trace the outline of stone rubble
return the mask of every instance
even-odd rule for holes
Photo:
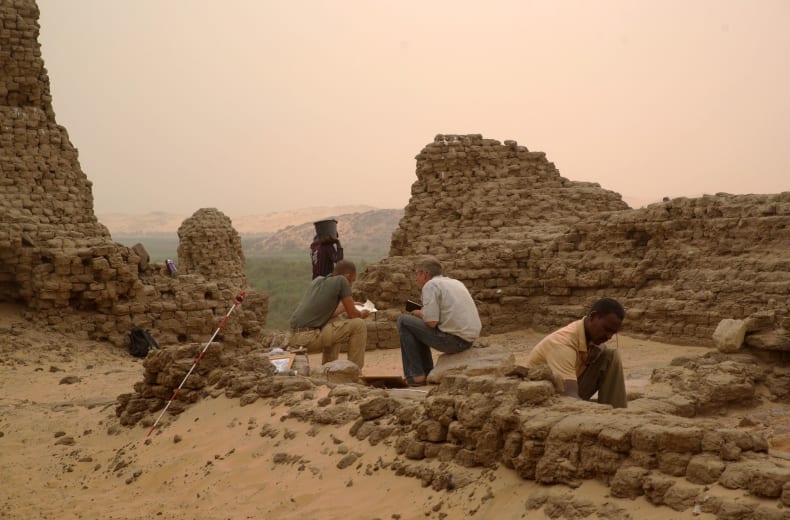
[[[778,399],[787,395],[786,379],[770,376],[781,368],[759,358],[765,352],[729,354],[713,351],[694,358],[678,358],[669,367],[656,369],[645,395],[632,396],[627,410],[575,400],[557,395],[551,372],[543,367],[532,370],[510,364],[498,354],[491,361],[447,363],[448,369],[429,393],[373,388],[350,382],[332,382],[320,371],[312,377],[275,374],[265,356],[252,350],[243,356],[219,348],[207,354],[171,409],[169,420],[198,398],[223,395],[249,405],[259,399],[271,399],[271,406],[288,405],[286,417],[319,425],[347,425],[352,436],[376,444],[387,441],[407,461],[394,468],[441,487],[446,475],[417,469],[419,462],[433,459],[462,467],[492,468],[501,464],[513,469],[523,478],[543,483],[577,487],[583,480],[596,479],[608,485],[614,498],[645,497],[655,505],[666,505],[680,512],[694,507],[729,519],[733,508],[768,508],[762,515],[774,511],[763,500],[773,500],[778,508],[790,503],[790,463],[769,454],[769,443],[764,433],[747,422],[744,427],[723,427],[714,415],[730,407],[748,407],[760,398]],[[197,345],[153,351],[144,362],[144,379],[135,386],[135,394],[121,395],[116,412],[122,424],[149,426],[188,370],[199,349]],[[757,501],[733,500],[717,488],[742,491]],[[486,349],[495,354],[501,348],[494,345]]]

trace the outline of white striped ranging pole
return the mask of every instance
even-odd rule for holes
[[[235,308],[243,303],[246,297],[246,292],[242,291],[237,294],[234,298],[234,303],[220,323],[218,327],[215,331],[198,356],[180,384],[175,390],[172,396],[158,417],[148,433],[147,437],[150,437],[162,417],[176,397],[190,375],[197,366],[210,345],[224,325]]]

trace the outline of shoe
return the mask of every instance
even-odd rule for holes
[[[427,385],[427,379],[420,382],[416,382],[411,376],[408,376],[404,379],[406,379],[406,383],[411,387],[422,387]]]

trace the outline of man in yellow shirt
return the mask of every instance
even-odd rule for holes
[[[546,364],[557,377],[562,379],[564,387],[564,394],[588,400],[598,391],[598,402],[625,409],[627,402],[622,364],[618,349],[605,346],[608,340],[620,330],[626,313],[621,304],[612,298],[604,298],[595,302],[586,316],[548,335],[533,348],[526,361],[527,368]]]

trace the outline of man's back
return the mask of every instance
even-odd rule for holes
[[[577,320],[557,330],[543,338],[531,351],[526,361],[526,366],[530,368],[545,364],[557,375],[564,380],[575,380],[583,367],[582,356],[586,357],[587,347],[584,330],[583,320]]]
[[[473,341],[479,337],[482,326],[476,306],[471,295],[463,283],[458,280],[439,275],[431,278],[422,288],[423,318],[426,322],[438,322],[439,329],[443,332],[457,336],[468,341]]]
[[[315,328],[322,327],[332,316],[339,302],[344,298],[352,294],[350,285],[344,276],[331,275],[326,277],[318,277],[314,279],[291,317],[290,324],[292,329],[305,328]]]

